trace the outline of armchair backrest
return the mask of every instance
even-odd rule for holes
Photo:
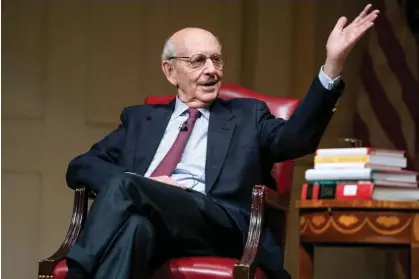
[[[223,84],[220,93],[220,98],[227,100],[234,98],[252,98],[264,101],[270,109],[272,114],[283,119],[288,119],[292,114],[300,102],[299,99],[293,98],[284,98],[265,96],[259,93],[250,90],[242,86],[233,84]],[[293,175],[294,165],[292,160],[280,163],[274,164],[272,171],[272,175],[277,183],[277,190],[280,195],[289,198]],[[145,104],[163,104],[168,103],[175,97],[173,96],[150,96],[145,99]]]

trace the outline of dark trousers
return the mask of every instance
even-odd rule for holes
[[[164,184],[135,174],[124,174],[111,179],[92,204],[84,229],[67,256],[69,262],[78,264],[91,276],[98,279],[104,278],[108,279],[115,278],[123,279],[134,278],[143,278],[150,272],[171,258],[186,256],[213,256],[240,257],[243,246],[241,233],[236,227],[225,211],[208,197],[198,192]],[[71,271],[67,279],[72,279]]]

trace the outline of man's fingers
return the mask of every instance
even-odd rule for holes
[[[356,30],[359,36],[363,36],[361,35],[363,34],[374,25],[374,22],[377,17],[378,17],[378,13],[373,13],[375,14],[372,14],[367,18],[361,22],[360,22],[358,26],[356,26]]]
[[[341,31],[343,29],[347,22],[348,21],[346,17],[341,17],[337,22],[334,28],[334,30]]]
[[[358,22],[365,18],[365,17],[368,13],[368,11],[372,6],[373,5],[369,4],[364,7],[364,8],[360,13],[354,20],[354,22]]]
[[[379,12],[379,10],[375,10],[369,14],[364,18],[360,21],[359,20],[358,25],[363,25],[369,22],[373,22],[378,16]]]
[[[380,10],[375,10],[369,14],[362,19],[360,21],[356,22],[355,21],[350,25],[353,33],[358,39],[363,36],[364,33],[374,25],[374,22],[377,17],[378,17],[379,11]]]
[[[372,21],[368,22],[366,22],[362,27],[361,32],[364,33],[374,25],[374,22]]]

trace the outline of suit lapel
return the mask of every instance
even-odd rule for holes
[[[150,108],[149,112],[142,120],[137,142],[137,149],[135,154],[134,165],[134,171],[139,174],[144,175],[146,172],[156,152],[162,138],[175,106],[175,99],[166,105],[156,105]]]
[[[218,177],[221,169],[223,166],[226,156],[228,152],[231,140],[235,127],[234,116],[229,109],[224,106],[221,100],[217,100],[213,105],[210,112],[210,117],[208,130],[207,149],[205,173],[206,187],[206,192],[209,193]]]

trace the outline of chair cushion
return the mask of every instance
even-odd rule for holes
[[[157,270],[152,278],[153,279],[198,279],[229,278],[233,278],[233,270],[234,266],[238,261],[237,259],[214,257],[186,257],[182,258],[172,259]],[[255,275],[254,279],[264,279],[266,278],[263,271],[258,268]]]
[[[186,257],[184,258],[179,258],[171,260],[158,269],[153,275],[152,279],[194,279],[233,278],[233,272],[234,264],[237,263],[237,259],[210,257]],[[58,262],[53,273],[53,279],[65,279],[68,269],[65,260]],[[264,272],[258,268],[255,275],[254,279],[266,279]]]
[[[63,260],[59,262],[58,263],[55,267],[53,273],[53,279],[66,279],[67,271],[68,273],[68,268],[66,262],[66,260]]]

